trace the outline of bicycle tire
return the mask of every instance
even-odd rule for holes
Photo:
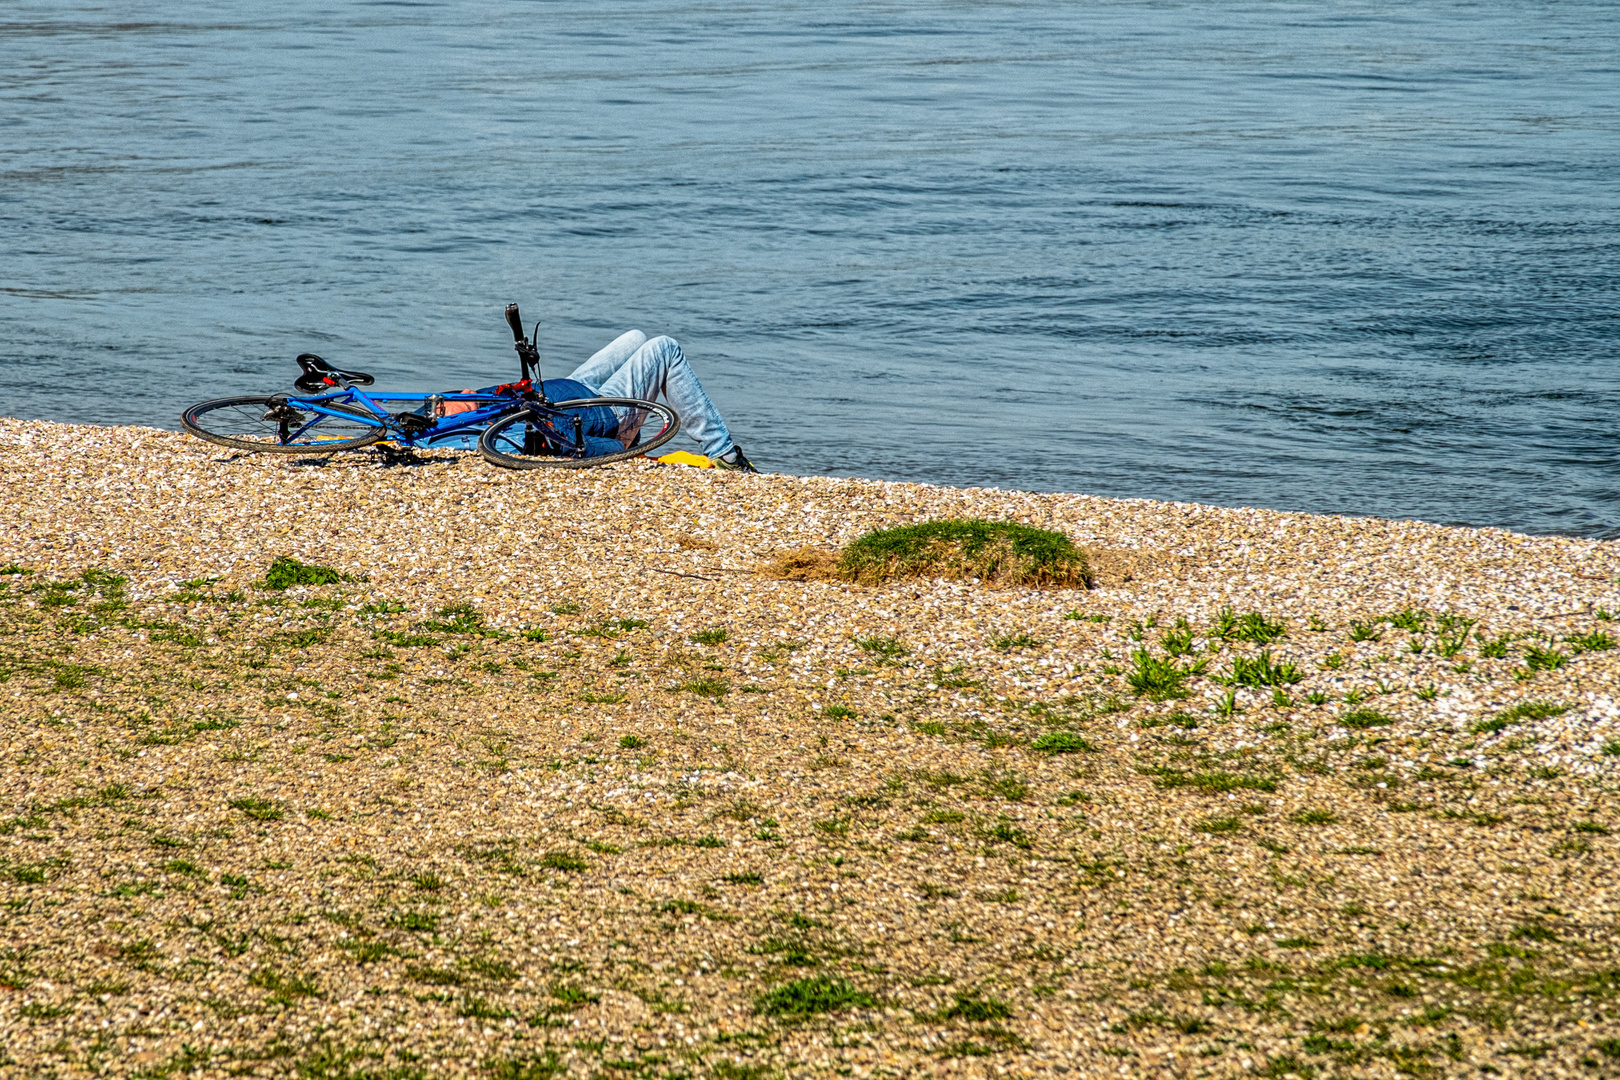
[[[358,448],[373,444],[388,435],[388,429],[370,413],[353,407],[333,404],[323,407],[353,420],[324,417],[304,430],[296,441],[282,442],[282,422],[266,416],[274,399],[267,396],[240,396],[212,400],[193,405],[181,414],[181,426],[187,433],[211,443],[250,452],[289,453],[320,453]],[[297,410],[301,415],[308,416],[310,410]]]
[[[663,424],[648,437],[648,422],[644,420],[638,442],[621,452],[578,458],[556,454],[527,452],[526,447],[534,444],[527,434],[530,425],[555,431],[555,427],[533,410],[525,410],[500,419],[484,431],[478,444],[481,455],[493,464],[509,468],[586,468],[609,464],[645,455],[669,442],[680,429],[679,417],[668,406],[638,399],[618,398],[591,398],[552,403],[547,408],[558,411],[595,406],[626,407],[644,410]],[[512,432],[521,425],[521,433]]]

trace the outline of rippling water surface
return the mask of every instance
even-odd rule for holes
[[[377,373],[388,388],[450,387],[508,377],[516,365],[499,309],[511,299],[544,321],[544,357],[555,375],[628,326],[678,336],[748,450],[764,468],[1491,524],[1531,531],[1620,536],[1620,22],[1610,1],[1441,3],[897,2],[319,3],[19,3],[0,5],[0,405],[11,416],[175,427],[181,406],[212,395],[286,389],[299,350]]]

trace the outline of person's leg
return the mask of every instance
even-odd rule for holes
[[[683,429],[701,444],[704,455],[718,459],[735,445],[723,419],[687,362],[678,342],[666,336],[660,336],[640,346],[597,391],[604,397],[625,397],[654,400],[661,394],[679,417]],[[621,430],[621,438],[634,438],[634,433]]]
[[[566,377],[584,384],[601,394],[601,388],[648,339],[640,330],[629,330],[593,355]]]

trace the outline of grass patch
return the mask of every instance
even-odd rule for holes
[[[894,660],[910,654],[911,650],[904,642],[895,637],[872,636],[870,637],[858,637],[854,639],[857,646],[864,651],[883,660]]]
[[[1251,612],[1239,615],[1230,607],[1225,607],[1218,613],[1216,623],[1211,632],[1211,636],[1223,640],[1240,640],[1265,645],[1287,634],[1284,622],[1268,620],[1263,614]]]
[[[693,643],[712,646],[722,644],[729,639],[729,631],[723,627],[712,627],[693,633],[689,638]]]
[[[332,568],[303,563],[289,556],[284,556],[274,559],[263,580],[255,584],[261,589],[281,591],[293,586],[333,584],[345,580],[345,576]]]
[[[1274,663],[1269,650],[1264,650],[1256,657],[1233,657],[1231,670],[1219,680],[1228,685],[1256,688],[1279,687],[1300,682],[1305,677],[1293,662]]]
[[[996,587],[1090,587],[1093,579],[1085,554],[1065,534],[1009,522],[994,522],[977,519],[949,519],[868,532],[851,543],[840,556],[832,574],[841,579],[869,585],[906,577],[972,578]]]
[[[1185,669],[1173,659],[1156,657],[1143,648],[1132,652],[1133,669],[1126,673],[1126,682],[1135,693],[1155,701],[1188,697],[1186,682],[1188,678],[1203,671],[1201,663]]]
[[[761,1015],[789,1017],[800,1017],[841,1011],[856,1007],[873,1007],[878,1003],[871,994],[861,991],[844,979],[832,976],[815,976],[789,982],[757,997],[755,1001],[755,1011]]]
[[[1061,730],[1046,733],[1037,738],[1032,745],[1033,750],[1049,754],[1088,752],[1095,752],[1098,748],[1088,740],[1071,732]]]
[[[581,858],[568,852],[557,850],[546,853],[539,861],[540,866],[550,869],[568,872],[582,872],[589,869],[589,864]]]
[[[1250,790],[1271,793],[1278,789],[1279,783],[1275,777],[1219,771],[1185,771],[1163,767],[1147,771],[1154,776],[1156,785],[1162,788],[1190,788],[1202,794],[1219,794],[1245,790]]]
[[[1350,711],[1338,717],[1338,723],[1346,727],[1358,730],[1363,730],[1378,726],[1389,726],[1394,724],[1394,718],[1372,709],[1363,708]]]

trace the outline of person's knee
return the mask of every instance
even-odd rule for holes
[[[661,335],[647,342],[642,348],[661,359],[671,363],[677,363],[684,360],[684,356],[678,341],[666,335]]]

